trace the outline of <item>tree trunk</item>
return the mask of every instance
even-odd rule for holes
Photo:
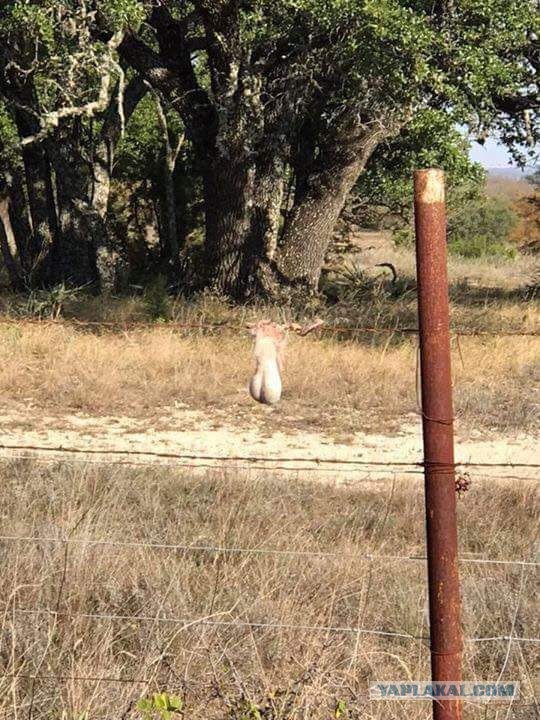
[[[93,175],[91,196],[88,211],[91,217],[96,255],[97,272],[100,288],[103,292],[111,292],[117,284],[117,274],[118,254],[112,245],[106,224],[115,150],[122,134],[122,124],[128,122],[137,106],[148,90],[146,85],[141,77],[136,76],[129,81],[124,91],[122,117],[118,103],[119,95],[118,84],[114,91],[109,106],[104,115],[102,128],[94,151],[92,171]]]
[[[90,179],[80,152],[80,120],[67,122],[56,132],[54,139],[54,147],[51,152],[55,174],[60,231],[52,256],[51,274],[53,283],[63,283],[78,287],[88,285],[97,287],[98,281],[94,235],[95,228],[89,210],[88,202]]]
[[[284,163],[281,157],[265,152],[256,162],[255,176],[250,221],[250,229],[244,253],[247,266],[245,294],[270,295],[275,294],[274,279],[270,267],[276,252],[280,227],[282,205],[284,193]]]
[[[0,249],[9,279],[11,288],[16,291],[21,291],[24,287],[24,283],[22,269],[20,264],[17,260],[17,250],[13,231],[10,218],[8,197],[5,194],[0,200]]]
[[[280,226],[281,208],[284,192],[284,164],[282,158],[278,156],[264,156],[257,161],[251,216],[251,233],[254,238],[253,247],[267,260],[273,260],[277,247],[278,235]]]
[[[349,124],[334,136],[331,143],[323,146],[309,173],[303,173],[302,180],[296,189],[294,204],[286,220],[283,235],[275,260],[275,269],[280,282],[288,285],[305,287],[308,291],[316,291],[326,253],[334,228],[349,194],[372,153],[385,134],[380,128],[374,130]]]
[[[180,135],[174,147],[171,143],[171,138],[167,118],[158,94],[155,92],[155,98],[158,121],[162,132],[164,156],[163,169],[163,218],[162,225],[166,235],[164,244],[167,249],[168,258],[173,268],[177,269],[179,260],[179,249],[177,213],[177,206],[174,187],[174,173],[178,156],[184,142],[185,135]]]
[[[51,176],[50,163],[44,145],[40,143],[35,142],[22,146],[22,155],[25,173],[25,178],[30,216],[32,224],[32,235],[28,245],[29,267],[29,278],[30,284],[40,284],[46,280],[48,259],[58,233],[58,222]],[[15,120],[19,136],[21,140],[39,132],[39,124],[37,118],[32,113],[18,107],[15,111]]]
[[[5,230],[8,236],[12,235],[19,262],[22,276],[26,282],[31,267],[29,252],[32,234],[28,212],[28,207],[23,187],[23,180],[18,170],[6,170],[0,178],[0,197],[5,197],[7,201],[7,207],[4,219]]]
[[[253,186],[253,168],[249,162],[236,161],[234,157],[223,156],[217,151],[214,157],[208,161],[203,171],[203,187],[205,206],[206,244],[206,273],[209,286],[219,292],[240,300],[245,296],[247,277],[249,270],[249,257],[246,257],[246,243],[250,227],[250,208]]]

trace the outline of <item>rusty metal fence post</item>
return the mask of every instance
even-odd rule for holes
[[[422,416],[423,429],[430,630],[431,672],[433,682],[461,681],[462,634],[460,616],[460,591],[458,565],[454,455],[452,386],[450,356],[449,310],[446,258],[446,227],[444,171],[435,169],[417,170],[414,175],[414,186],[421,376]],[[462,717],[460,700],[439,698],[433,701],[433,720],[458,720]]]

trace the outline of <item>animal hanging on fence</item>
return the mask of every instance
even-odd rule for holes
[[[276,404],[280,400],[282,391],[282,375],[284,364],[284,354],[287,338],[286,334],[287,330],[292,330],[303,336],[321,325],[323,321],[317,320],[305,326],[294,323],[281,325],[269,320],[262,320],[257,323],[248,326],[254,338],[254,345],[253,354],[255,361],[255,370],[249,385],[250,395],[258,402],[270,405]]]

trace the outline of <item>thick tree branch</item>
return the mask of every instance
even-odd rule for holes
[[[507,96],[498,96],[494,98],[494,104],[497,109],[502,112],[510,115],[520,113],[526,110],[540,109],[540,96],[536,93],[532,94]]]
[[[120,54],[150,85],[161,93],[181,116],[192,139],[208,139],[209,133],[215,132],[216,120],[215,110],[206,92],[198,83],[192,67],[189,51],[186,46],[174,44],[180,40],[177,25],[169,32],[165,26],[164,14],[160,12],[160,24],[155,20],[156,10],[152,14],[161,52],[157,53],[133,33],[127,34],[118,49]],[[161,11],[165,8],[157,8]]]
[[[105,111],[109,102],[110,96],[110,89],[112,72],[114,68],[118,69],[115,63],[110,56],[106,61],[105,69],[103,71],[98,95],[96,99],[80,105],[74,105],[63,107],[57,110],[46,113],[41,119],[41,128],[38,133],[24,137],[21,141],[22,146],[41,141],[66,118],[86,116],[90,117]],[[117,33],[109,39],[108,44],[109,54],[116,50],[122,41],[123,33]]]
[[[143,79],[139,75],[135,75],[128,83],[121,97],[116,93],[105,114],[101,131],[101,137],[108,142],[114,144],[118,141],[122,130],[122,123],[119,116],[123,115],[124,121],[127,122],[133,113],[135,109],[146,93],[148,88]],[[122,110],[120,113],[119,100],[122,106]]]

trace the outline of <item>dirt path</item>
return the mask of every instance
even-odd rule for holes
[[[304,431],[293,434],[278,432],[270,434],[263,427],[240,430],[232,424],[218,423],[204,414],[184,409],[176,410],[152,427],[148,421],[124,417],[93,417],[78,415],[29,417],[28,408],[0,415],[0,455],[4,457],[37,456],[41,458],[56,457],[84,462],[107,462],[123,464],[172,464],[203,468],[223,466],[258,470],[264,468],[296,475],[309,468],[308,476],[341,483],[361,479],[384,479],[395,473],[401,475],[416,468],[403,468],[400,463],[417,463],[423,458],[419,420],[412,418],[391,436],[357,433],[352,442],[345,444]],[[487,439],[459,438],[456,444],[456,461],[466,463],[539,463],[538,442],[534,437],[519,435],[512,438],[495,438]],[[484,480],[494,477],[515,478],[540,478],[539,470],[531,468],[499,467],[471,469],[471,476]],[[262,458],[257,462],[248,461],[249,457]],[[328,461],[314,465],[313,460]],[[381,468],[377,463],[390,464]]]

